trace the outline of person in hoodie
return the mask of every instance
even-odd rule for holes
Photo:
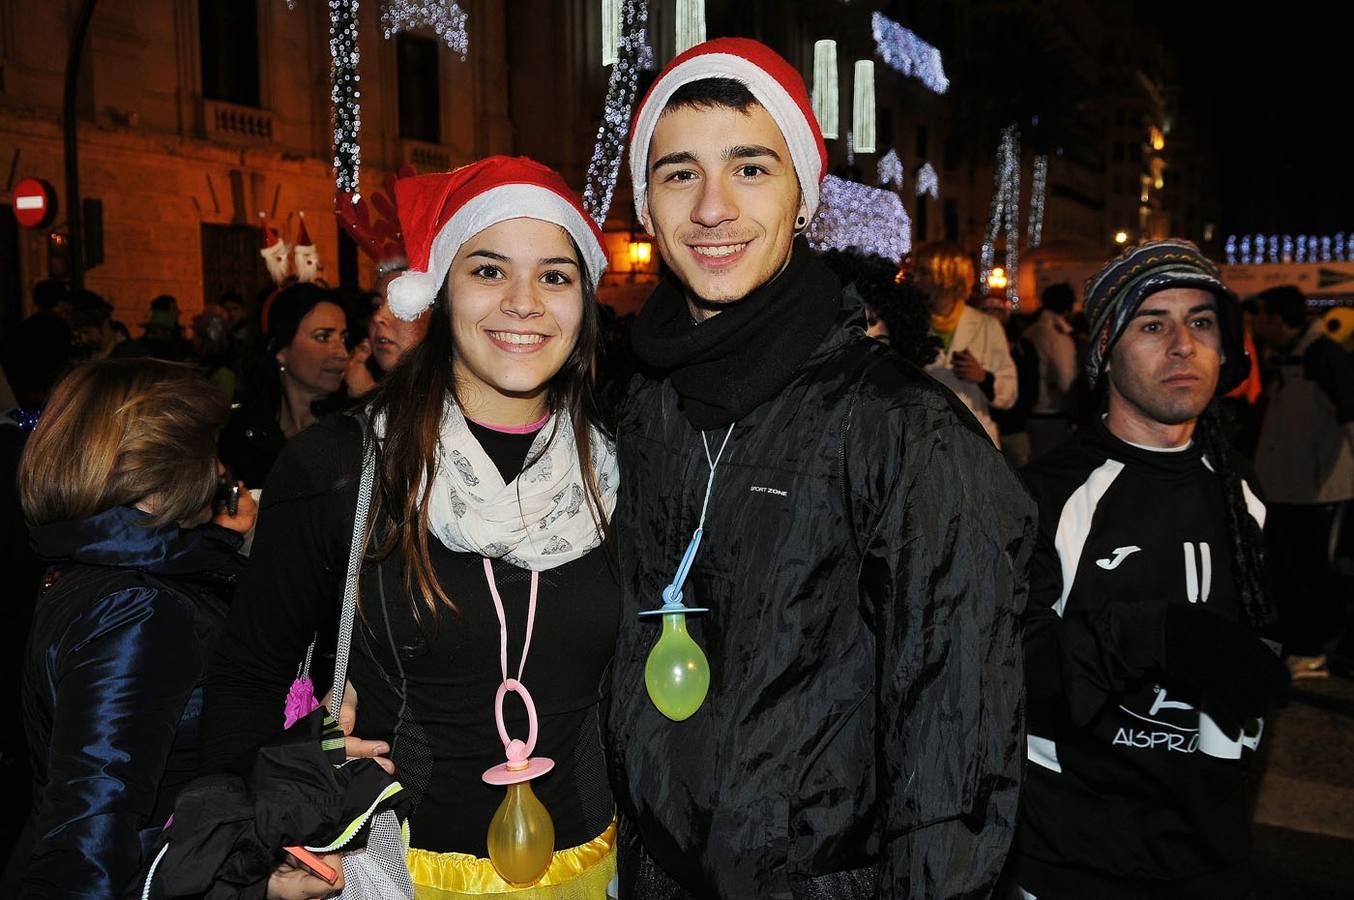
[[[647,301],[632,332],[642,370],[633,380],[617,426],[621,481],[615,520],[623,601],[606,740],[621,819],[621,898],[833,898],[981,898],[993,894],[1013,835],[1021,767],[1021,674],[1018,623],[1034,529],[1032,504],[988,437],[958,399],[888,347],[867,337],[861,294],[841,283],[801,236],[817,208],[827,155],[802,79],[785,60],[757,41],[727,37],[697,45],[666,67],[639,108],[629,150],[637,211],[671,271]]]
[[[204,671],[238,570],[237,548],[255,516],[253,501],[241,491],[236,512],[212,511],[219,480],[215,438],[228,413],[228,400],[192,367],[152,358],[96,361],[75,369],[59,384],[22,456],[19,474],[21,501],[36,551],[51,564],[36,608],[24,666],[24,726],[33,757],[34,809],[15,859],[23,897],[118,897],[139,892],[138,876],[150,861],[144,855],[169,817],[178,789],[195,776]]]
[[[1238,305],[1213,264],[1186,240],[1167,239],[1136,246],[1105,266],[1089,283],[1085,304],[1093,338],[1084,372],[1091,384],[1106,383],[1104,414],[1022,472],[1039,505],[1039,531],[1025,619],[1025,655],[1028,707],[1027,767],[1013,869],[1026,900],[1236,898],[1252,896],[1247,778],[1266,712],[1274,706],[1288,682],[1287,667],[1259,635],[1271,619],[1262,570],[1264,506],[1252,491],[1218,421],[1214,400],[1242,381],[1248,370]]]

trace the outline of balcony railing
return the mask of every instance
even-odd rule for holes
[[[205,135],[208,139],[232,143],[271,143],[274,139],[274,116],[270,111],[208,99],[203,99],[203,124]]]
[[[471,161],[468,157],[449,146],[405,139],[401,142],[401,163],[411,165],[421,171],[447,171]]]

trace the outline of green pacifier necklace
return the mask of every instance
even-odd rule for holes
[[[708,612],[708,608],[688,607],[683,604],[682,587],[689,573],[701,541],[716,470],[734,428],[731,423],[717,454],[712,459],[705,433],[701,435],[709,470],[706,490],[698,525],[680,563],[673,580],[662,592],[663,605],[657,609],[640,612],[639,617],[662,617],[661,634],[646,660],[645,682],[648,696],[662,714],[675,721],[685,720],[697,711],[705,699],[710,683],[709,665],[705,655],[686,629],[686,614]]]

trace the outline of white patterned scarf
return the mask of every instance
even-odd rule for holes
[[[502,559],[517,567],[534,571],[550,570],[579,558],[602,543],[602,534],[588,501],[570,417],[555,413],[537,433],[527,456],[528,464],[512,482],[505,484],[498,469],[470,430],[457,403],[447,401],[438,441],[438,457],[428,512],[431,531],[449,550]],[[614,511],[619,478],[614,443],[594,427],[591,431],[592,459],[603,510],[609,519]],[[383,434],[383,423],[377,423],[377,435]]]

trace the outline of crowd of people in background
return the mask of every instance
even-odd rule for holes
[[[1348,604],[1354,572],[1354,317],[1281,286],[1239,301],[1193,244],[1155,241],[1114,260],[1086,287],[1046,284],[1029,314],[978,286],[973,252],[941,241],[921,245],[901,264],[845,249],[817,255],[800,236],[818,201],[822,140],[805,107],[766,98],[805,94],[779,57],[752,41],[717,40],[673,61],[639,110],[631,154],[638,216],[660,241],[666,274],[638,317],[618,318],[595,300],[606,255],[598,232],[556,172],[504,157],[398,182],[408,255],[365,293],[288,279],[248,301],[237,291],[210,299],[186,324],[177,298],[158,295],[134,337],[104,296],[47,279],[33,287],[33,313],[0,338],[0,540],[12,598],[1,609],[8,721],[0,752],[0,845],[16,845],[5,880],[42,895],[122,895],[144,872],[179,792],[200,772],[241,771],[268,740],[300,658],[348,659],[335,630],[351,540],[364,605],[353,628],[351,668],[333,684],[349,757],[372,757],[417,797],[408,863],[416,884],[464,897],[507,871],[485,830],[499,796],[481,789],[483,745],[503,743],[508,775],[531,764],[480,696],[534,690],[529,725],[558,770],[537,788],[556,818],[542,869],[591,898],[618,873],[622,896],[981,896],[1013,877],[1026,897],[1096,896],[1201,878],[1227,898],[1246,892],[1240,775],[1203,757],[1240,758],[1290,679],[1324,678],[1354,658]],[[709,650],[720,693],[692,723],[657,702],[636,613],[680,611],[686,572],[689,605],[716,612],[691,630]],[[1164,709],[1204,747],[1184,769],[1169,754],[1139,768],[1115,753],[1157,740],[1133,722]],[[1129,559],[1163,541],[1185,552],[1188,604],[1131,604],[1135,592],[1174,592],[1180,571],[1132,575]],[[268,896],[320,897],[334,886],[290,857],[265,873]],[[1166,785],[1182,799],[1169,818],[1141,813]],[[709,74],[703,53],[741,58],[738,78]],[[105,755],[86,752],[104,733],[137,737]],[[96,783],[124,798],[100,805],[70,785]],[[539,546],[511,525],[518,513],[543,537]],[[760,269],[719,268],[747,251]],[[801,794],[773,803],[788,777]],[[53,847],[81,847],[80,867]]]

